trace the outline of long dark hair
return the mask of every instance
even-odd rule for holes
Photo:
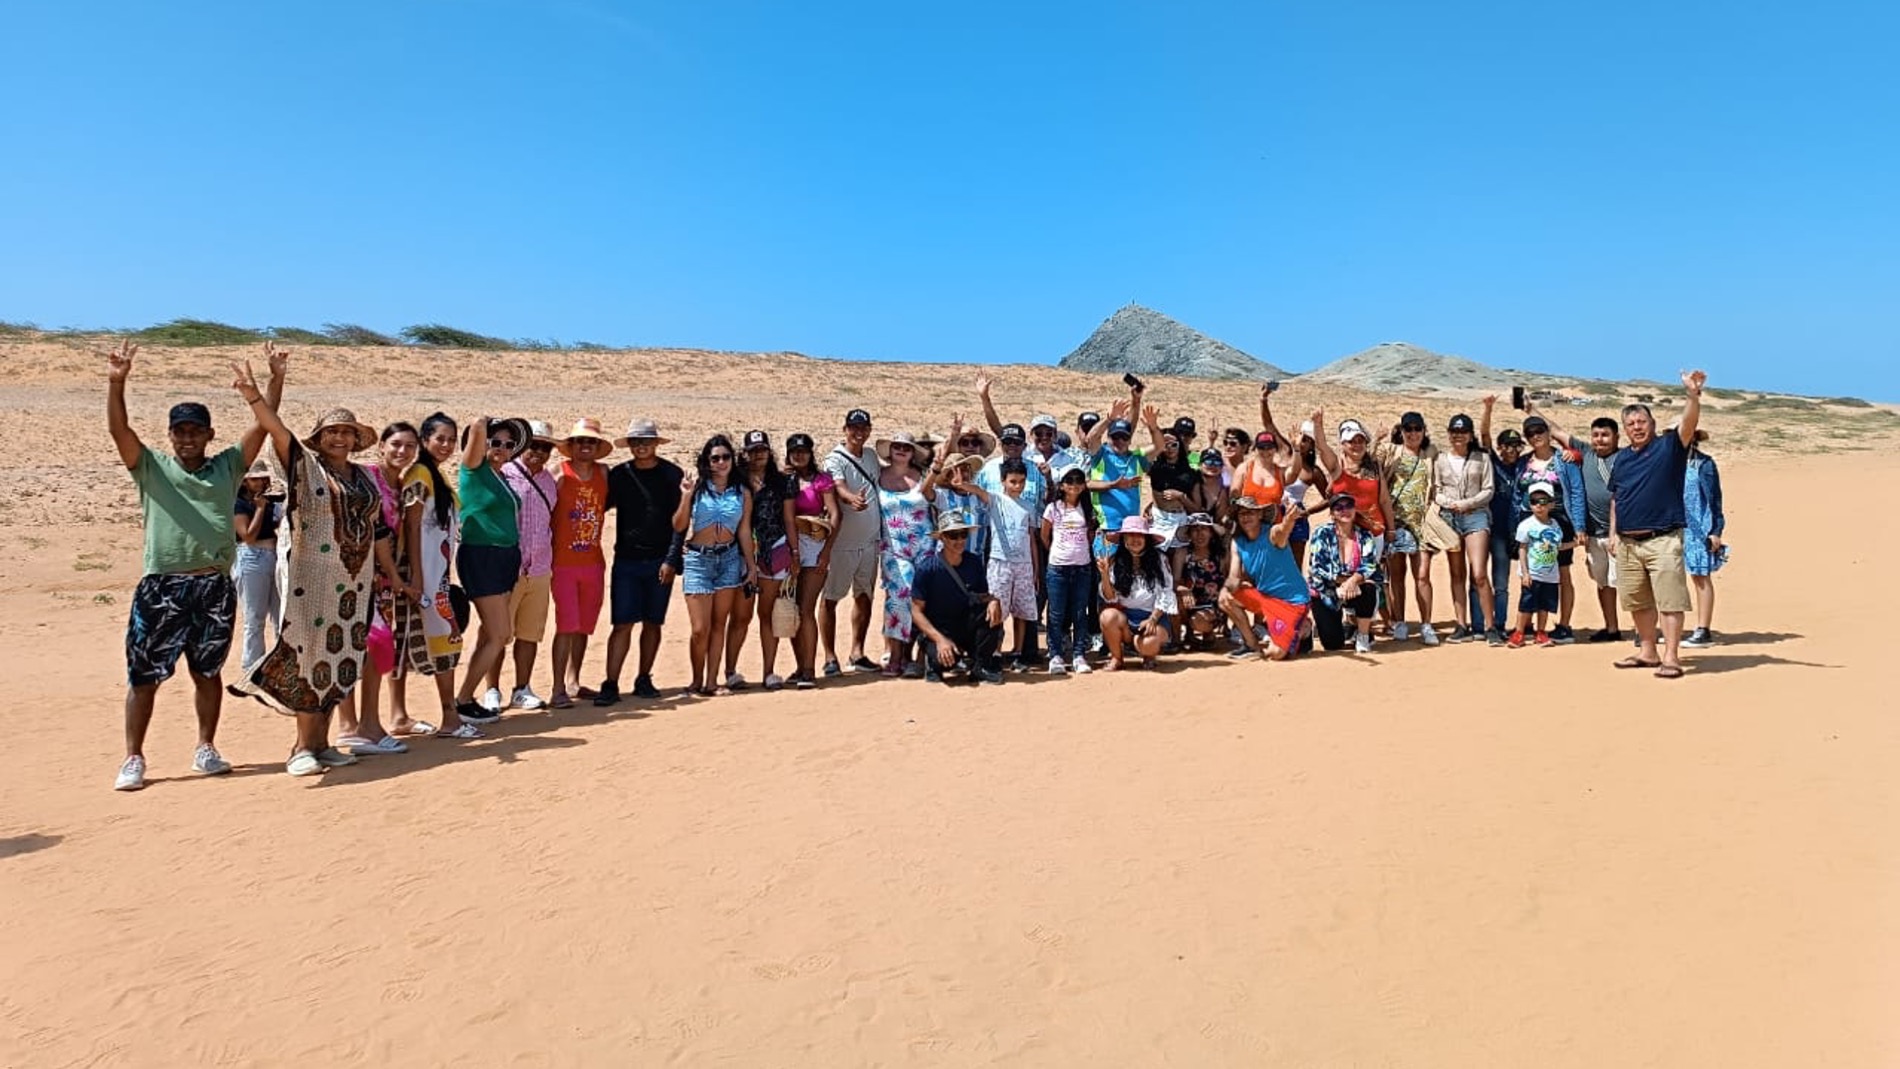
[[[802,439],[796,443],[797,448],[805,451],[809,458],[803,468],[792,463],[791,456],[795,449],[788,438],[785,472],[794,478],[813,479],[821,472],[816,457],[815,445],[808,445]]]
[[[439,410],[425,418],[416,432],[419,445],[417,463],[421,464],[432,481],[431,495],[437,526],[445,530],[453,530],[454,504],[446,490],[448,485],[441,472],[438,463],[426,446],[428,438],[432,436],[435,429],[445,425],[454,431],[457,427],[456,420]],[[390,427],[408,427],[408,423],[399,423]],[[385,437],[390,433],[387,427],[384,432]]]
[[[710,453],[717,447],[723,446],[734,459],[728,469],[728,487],[739,487],[743,493],[746,489],[745,483],[736,475],[740,456],[729,437],[723,434],[715,434],[704,443],[695,461],[698,479],[693,491],[695,499],[709,491],[712,479]]]
[[[1144,548],[1139,560],[1130,552],[1124,539],[1118,539],[1111,560],[1111,582],[1118,595],[1125,596],[1129,593],[1137,573],[1153,587],[1161,586],[1165,581],[1157,539],[1150,535],[1145,540]]]

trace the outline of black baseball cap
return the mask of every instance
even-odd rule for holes
[[[860,408],[854,408],[845,415],[844,426],[872,426],[872,418],[869,412]]]
[[[175,428],[182,424],[196,424],[202,426],[208,430],[212,428],[211,416],[207,406],[198,402],[182,402],[170,408],[168,427]]]
[[[1548,433],[1549,425],[1543,417],[1533,415],[1523,420],[1523,431],[1526,436],[1537,433]]]
[[[1027,435],[1024,428],[1020,424],[1011,423],[1002,426],[999,436],[999,441],[1006,442],[1026,443]]]
[[[1402,415],[1400,422],[1400,430],[1414,430],[1423,431],[1426,427],[1424,416],[1413,410]]]
[[[1472,418],[1465,414],[1458,414],[1451,419],[1448,425],[1448,431],[1452,433],[1471,433],[1474,429]]]
[[[1133,426],[1127,419],[1115,419],[1109,423],[1106,434],[1111,438],[1119,436],[1132,436]]]
[[[1191,417],[1183,416],[1177,419],[1173,425],[1172,430],[1176,437],[1185,441],[1196,436],[1197,428],[1195,421]]]
[[[1211,449],[1201,451],[1199,461],[1202,467],[1224,468],[1225,460],[1218,451]]]
[[[1092,411],[1084,411],[1077,416],[1077,424],[1085,433],[1090,430],[1103,419],[1099,413]]]
[[[750,430],[743,436],[742,451],[749,452],[755,449],[771,449],[768,435],[763,430]]]
[[[1523,446],[1524,438],[1514,429],[1506,428],[1497,435],[1496,441],[1498,445]]]
[[[1334,495],[1329,502],[1329,509],[1339,509],[1349,507],[1357,509],[1357,502],[1352,494],[1343,492]]]

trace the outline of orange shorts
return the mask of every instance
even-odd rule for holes
[[[1300,633],[1309,609],[1306,604],[1296,604],[1269,597],[1256,588],[1247,587],[1233,593],[1233,598],[1243,609],[1261,618],[1268,632],[1268,641],[1291,657],[1297,654],[1300,644]]]

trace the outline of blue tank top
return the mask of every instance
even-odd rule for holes
[[[1243,570],[1258,590],[1270,598],[1296,605],[1308,603],[1309,597],[1307,584],[1290,550],[1272,545],[1269,531],[1263,526],[1259,538],[1250,540],[1237,532],[1233,545],[1240,558]]]
[[[742,492],[738,486],[732,484],[723,491],[707,490],[695,495],[691,511],[691,534],[696,535],[707,528],[717,526],[734,532],[738,530],[744,501]]]

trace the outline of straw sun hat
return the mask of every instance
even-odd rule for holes
[[[353,428],[355,435],[352,452],[360,452],[370,448],[377,442],[377,435],[374,429],[358,420],[351,409],[339,407],[327,411],[318,419],[311,433],[301,441],[304,445],[313,450],[319,449],[322,432],[328,428],[340,426]]]

